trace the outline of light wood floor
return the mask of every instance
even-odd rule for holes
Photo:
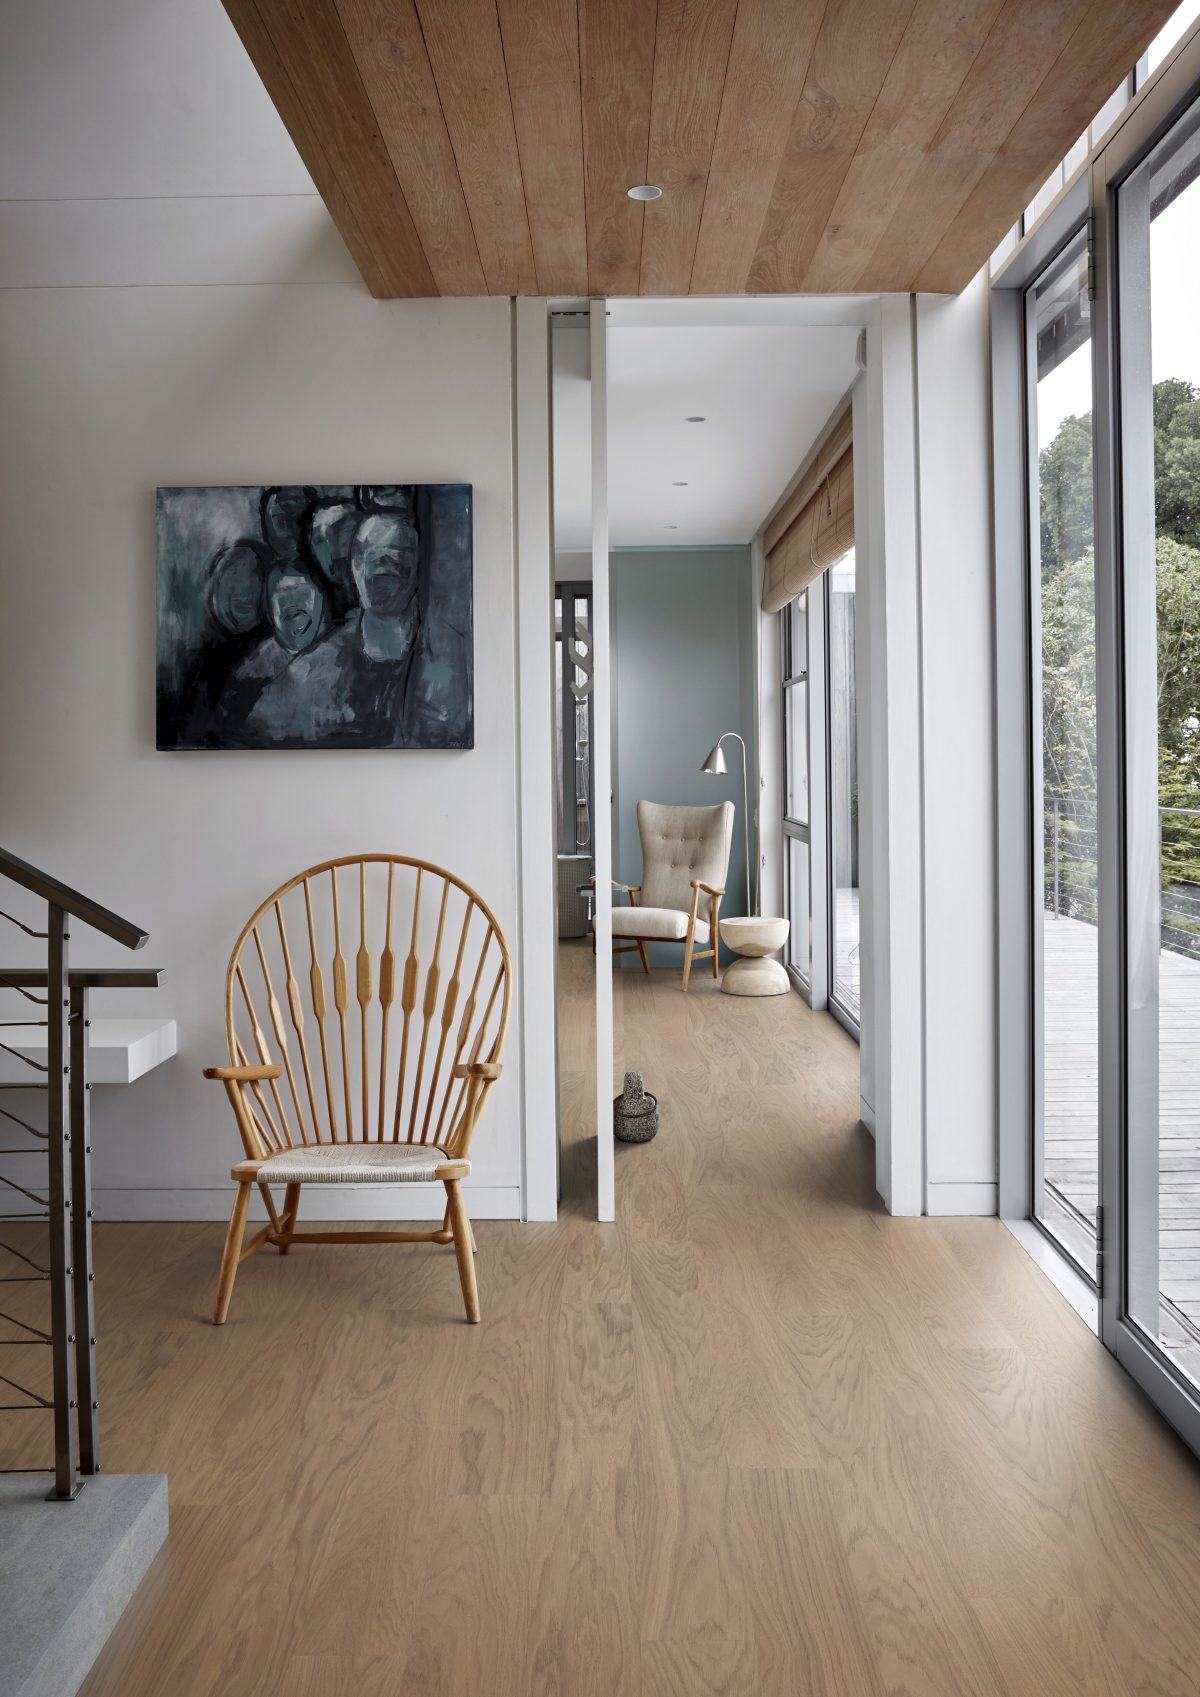
[[[226,1329],[206,1324],[222,1237],[219,1226],[104,1226],[97,1233],[107,1469],[170,1473],[172,1537],[84,1688],[85,1697],[393,1697],[397,1695],[779,1697],[1107,1697],[1128,1692],[1193,1695],[1200,1686],[1200,1471],[998,1222],[890,1220],[873,1197],[871,1140],[856,1123],[856,1050],[841,1029],[794,998],[725,999],[703,978],[685,1000],[674,974],[618,974],[619,1062],[640,1066],[663,1101],[663,1130],[650,1146],[618,1148],[618,1225],[592,1224],[586,1181],[595,1161],[581,1122],[587,1071],[586,948],[564,949],[565,1210],[559,1226],[479,1225],[482,1326],[464,1325],[452,1252],[361,1247],[260,1256],[243,1267]]]

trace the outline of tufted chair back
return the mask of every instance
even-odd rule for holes
[[[636,806],[643,861],[641,901],[643,906],[688,911],[692,906],[691,880],[698,879],[719,889],[725,886],[730,853],[735,810],[732,802],[701,806],[660,804],[642,800]]]

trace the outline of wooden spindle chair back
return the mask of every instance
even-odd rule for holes
[[[450,1163],[465,1163],[476,1126],[497,1077],[510,1014],[511,962],[503,931],[480,895],[456,875],[425,861],[397,855],[369,854],[324,862],[292,877],[261,904],[238,936],[225,977],[225,1016],[230,1066],[207,1070],[226,1084],[247,1159],[235,1170],[244,1223],[247,1178],[261,1185],[273,1223],[244,1249],[227,1247],[216,1317],[223,1320],[238,1262],[269,1240],[286,1252],[293,1241],[334,1241],[333,1234],[294,1231],[299,1185],[290,1187],[283,1215],[271,1204],[272,1158],[296,1150],[347,1143],[424,1145]],[[452,1212],[459,1192],[445,1169],[449,1207],[440,1233],[341,1233],[336,1241],[453,1241]]]
[[[231,1065],[279,1063],[282,1077],[252,1086],[251,1116],[261,1149],[246,1148],[249,1157],[322,1142],[387,1140],[438,1144],[454,1155],[466,1155],[475,1121],[492,1084],[485,1080],[470,1119],[464,1114],[469,1082],[453,1075],[460,1062],[499,1061],[509,1017],[511,970],[507,946],[496,919],[474,891],[455,875],[424,862],[396,856],[366,855],[322,864],[290,880],[263,903],[244,928],[231,957],[225,985],[225,1015]],[[369,889],[368,868],[381,868],[383,888]]]

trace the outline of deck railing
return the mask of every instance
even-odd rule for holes
[[[1044,817],[1044,906],[1051,917],[1072,917],[1095,925],[1097,918],[1098,863],[1098,831],[1096,802],[1087,796],[1046,797]],[[1161,947],[1200,962],[1200,808],[1159,807],[1159,849],[1162,889]]]
[[[90,1138],[87,1069],[88,1000],[92,989],[157,985],[159,970],[72,969],[69,964],[70,921],[82,923],[130,949],[140,949],[148,939],[145,931],[19,858],[0,849],[0,878],[45,903],[45,930],[0,908],[0,918],[45,944],[45,966],[0,967],[0,987],[11,989],[38,1011],[31,1017],[3,1020],[4,1035],[19,1041],[0,1043],[8,1058],[29,1071],[25,1081],[0,1084],[1,1157],[21,1157],[20,1166],[0,1171],[1,1261],[0,1287],[47,1284],[51,1308],[45,1326],[7,1311],[21,1302],[0,1296],[1,1349],[50,1351],[51,1392],[24,1385],[0,1370],[0,1414],[49,1413],[53,1420],[53,1500],[74,1500],[83,1475],[99,1472],[91,1227]],[[45,1127],[10,1106],[13,1092],[38,1092],[45,1100]],[[28,1026],[44,1032],[46,1061],[37,1060],[22,1051],[42,1044],[18,1043]],[[44,1255],[25,1228],[32,1222],[45,1222],[49,1243]],[[45,1180],[32,1180],[27,1169],[30,1154],[45,1159]],[[50,1472],[50,1467],[5,1468],[5,1472]]]

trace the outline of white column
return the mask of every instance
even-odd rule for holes
[[[520,807],[517,956],[521,993],[518,999],[523,1092],[523,1215],[528,1220],[554,1220],[558,1213],[558,1092],[552,1085],[557,1073],[557,958],[555,892],[555,721],[553,667],[554,552],[552,530],[549,318],[545,299],[521,298],[515,301],[514,368],[515,456],[514,543],[517,613],[516,643],[518,690],[518,776]]]
[[[859,715],[865,781],[859,780],[865,850],[859,863],[863,890],[861,942],[863,1021],[873,1025],[870,1086],[876,1137],[876,1185],[885,1204],[894,1214],[920,1214],[924,1207],[924,1044],[922,747],[919,553],[912,302],[908,297],[883,297],[878,320],[867,328],[867,370],[855,400],[856,558],[858,613],[861,620],[859,688],[867,684]]]
[[[612,863],[611,652],[609,542],[607,472],[606,307],[604,299],[592,299],[590,327],[592,495],[593,680],[593,776],[595,807],[594,831],[596,892],[594,928],[596,951],[596,1080],[598,1219],[609,1222],[615,1218],[615,1165],[612,1130],[614,1051],[612,963]]]
[[[992,461],[988,275],[983,271],[956,297],[917,296],[915,308],[917,421],[918,430],[923,857],[925,886],[923,909],[925,1024],[926,1213],[995,1215],[998,1198],[997,1024],[997,921],[993,543],[991,501]],[[1012,689],[1024,688],[1023,674],[1010,679]]]

